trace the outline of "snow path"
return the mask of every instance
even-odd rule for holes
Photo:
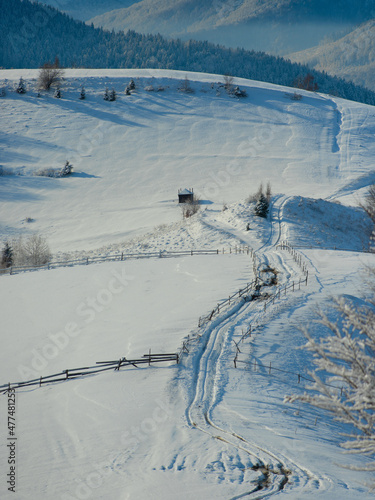
[[[194,362],[197,366],[198,373],[194,379],[193,396],[186,410],[186,418],[188,425],[232,447],[249,455],[253,465],[250,469],[255,473],[258,469],[260,476],[253,478],[247,477],[247,481],[256,484],[252,489],[232,498],[266,498],[283,489],[288,487],[289,475],[293,474],[294,483],[298,485],[297,490],[307,488],[312,484],[316,487],[320,488],[324,480],[309,470],[280,454],[276,454],[253,442],[246,439],[231,429],[228,421],[225,426],[216,424],[214,416],[214,410],[221,400],[227,378],[225,374],[229,361],[228,357],[234,330],[245,321],[252,321],[253,316],[258,314],[263,305],[256,302],[245,302],[238,311],[238,306],[234,308],[235,314],[227,312],[222,320],[218,319],[207,330],[202,336],[201,344],[205,338],[204,345],[199,347],[200,351],[198,357]],[[283,219],[283,209],[289,198],[284,196],[280,196],[273,200],[270,217],[271,221],[268,240],[258,247],[257,251],[261,256],[262,266],[277,263],[277,269],[281,274],[284,283],[288,282],[293,272],[298,275],[296,271],[286,264],[284,259],[276,249],[283,236],[286,229]],[[231,231],[227,226],[226,231],[236,234],[242,244],[249,242],[235,231]],[[214,228],[224,230],[216,223]]]

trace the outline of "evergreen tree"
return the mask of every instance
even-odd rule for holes
[[[108,88],[106,88],[104,94],[103,98],[105,101],[109,101],[109,93]]]
[[[6,242],[2,251],[1,258],[1,265],[7,268],[12,266],[13,262],[13,251],[11,247],[8,242]]]
[[[26,88],[25,83],[22,77],[21,77],[19,81],[18,88],[17,86],[16,92],[20,94],[25,94],[26,92]]]
[[[269,209],[269,204],[266,197],[262,192],[255,206],[254,210],[254,214],[260,217],[267,218]]]
[[[112,88],[112,89],[109,94],[109,101],[115,101],[117,97],[115,90],[115,89]]]
[[[60,172],[60,174],[61,178],[63,176],[70,175],[72,173],[73,165],[70,164],[68,160],[67,160],[64,166]]]
[[[79,98],[80,100],[84,100],[86,96],[85,89],[83,85],[82,85],[80,93],[80,97]]]

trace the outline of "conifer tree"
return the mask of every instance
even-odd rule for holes
[[[82,85],[80,93],[80,97],[79,98],[80,100],[84,100],[86,98],[86,94],[84,86]]]
[[[13,262],[13,251],[11,247],[8,242],[6,242],[2,251],[1,256],[1,265],[7,268],[12,266]]]
[[[109,94],[109,101],[115,101],[117,97],[115,90],[115,89],[112,88],[112,89]]]
[[[16,92],[20,94],[25,94],[26,92],[26,88],[25,83],[22,77],[21,77],[19,81],[18,88],[17,86]]]
[[[108,88],[106,88],[104,94],[103,98],[105,101],[109,101],[109,93]]]
[[[255,206],[254,210],[254,214],[260,217],[267,218],[269,209],[269,204],[266,197],[262,192]]]

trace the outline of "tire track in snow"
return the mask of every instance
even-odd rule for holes
[[[223,359],[226,346],[230,340],[230,329],[233,333],[236,326],[242,323],[243,319],[259,309],[257,302],[246,302],[235,315],[236,309],[215,326],[210,325],[206,342],[199,354],[197,376],[194,383],[192,398],[186,410],[186,420],[190,426],[236,449],[245,453],[256,460],[252,470],[259,470],[261,474],[257,480],[257,485],[251,490],[233,498],[233,500],[245,497],[258,499],[268,497],[283,489],[288,484],[291,468],[298,476],[298,488],[303,488],[312,482],[320,487],[321,479],[307,469],[282,455],[278,455],[246,439],[234,432],[226,430],[214,422],[212,414],[213,409],[217,404],[219,390],[218,373],[221,363],[227,364],[227,360]],[[272,203],[272,220],[269,237],[266,242],[257,249],[257,253],[263,250],[264,262],[268,264],[275,259],[270,256],[269,250],[274,249],[280,241],[282,236],[282,211],[289,198],[281,196]],[[278,254],[278,262],[291,277],[292,268],[288,269],[282,257]],[[275,460],[277,466],[271,465]]]

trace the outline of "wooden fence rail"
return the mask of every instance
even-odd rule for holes
[[[175,361],[177,364],[179,361],[179,356],[177,353],[157,354],[153,354],[150,352],[137,359],[129,359],[123,357],[113,361],[98,361],[95,366],[90,366],[63,370],[62,372],[47,376],[41,377],[27,381],[0,385],[0,394],[12,389],[22,388],[35,385],[40,386],[43,384],[49,383],[62,382],[67,380],[99,373],[111,370],[118,371],[121,367],[132,366],[137,367],[142,364],[146,364],[149,366],[154,363]]]
[[[13,266],[6,268],[0,269],[0,275],[11,275],[23,272],[28,272],[40,270],[48,270],[63,267],[71,267],[79,265],[86,265],[94,263],[99,263],[113,261],[122,261],[134,259],[151,258],[165,258],[200,255],[239,254],[248,254],[252,253],[252,249],[247,246],[237,246],[232,248],[219,250],[220,249],[212,249],[198,250],[194,249],[190,250],[174,251],[162,251],[142,253],[120,253],[106,256],[88,257],[67,261],[57,261],[37,266]]]

